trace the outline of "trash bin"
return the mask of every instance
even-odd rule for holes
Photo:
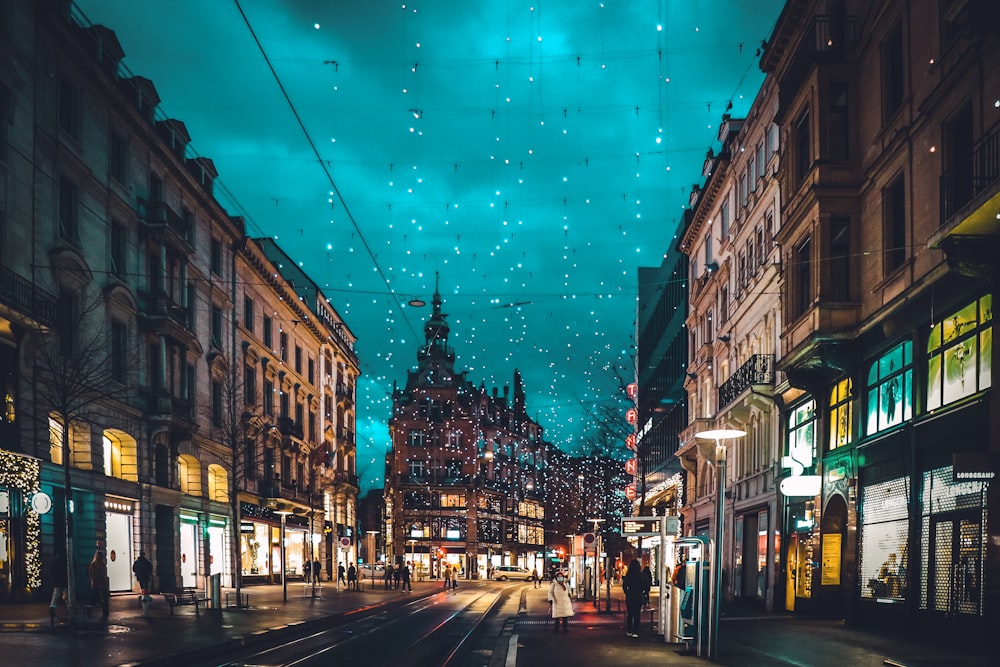
[[[209,606],[213,609],[221,609],[221,573],[209,575]]]

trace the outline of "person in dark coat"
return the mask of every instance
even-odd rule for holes
[[[394,568],[391,563],[386,563],[383,576],[384,582],[384,590],[391,590],[393,587],[393,582]]]
[[[409,560],[408,562],[399,568],[402,583],[400,585],[403,590],[407,590],[412,592],[410,567],[411,567]]]
[[[153,569],[152,563],[147,559],[144,551],[141,550],[132,567],[132,570],[140,587],[141,596],[147,596],[149,592]]]
[[[644,592],[644,599],[643,604],[647,609],[649,606],[650,592],[652,587],[653,579],[650,567],[647,565],[643,567],[642,573]]]
[[[65,552],[60,550],[55,553],[52,563],[52,574],[53,590],[49,610],[51,623],[54,627],[57,606],[64,600],[68,586],[68,567]],[[64,601],[68,608],[68,599]]]
[[[348,590],[357,590],[357,569],[353,563],[349,565],[347,572],[347,584]]]
[[[626,573],[622,580],[622,587],[625,594],[626,608],[626,636],[634,638],[638,637],[637,631],[640,624],[640,614],[644,599],[644,584],[641,569],[638,560],[634,559],[630,562]]]
[[[322,567],[321,563],[318,559],[313,561],[312,566],[312,571],[313,581],[317,584],[321,582],[321,577]]]
[[[343,564],[341,562],[338,566],[338,582],[346,584],[345,573],[346,575],[346,570]]]

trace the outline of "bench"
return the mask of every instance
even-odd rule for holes
[[[206,599],[199,597],[197,589],[193,588],[184,588],[176,592],[170,593],[163,593],[164,599],[169,604],[171,615],[173,615],[175,606],[195,605],[197,615],[200,611],[200,604],[206,602]]]

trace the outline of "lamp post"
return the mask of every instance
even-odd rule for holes
[[[285,510],[277,510],[274,512],[280,516],[280,575],[282,583],[283,595],[283,601],[287,602],[287,587],[286,564],[286,539],[285,535],[286,517],[292,512]]]
[[[368,555],[371,577],[371,590],[374,591],[374,583],[375,565],[374,554],[376,546],[376,536],[379,531],[370,530],[366,532],[369,537],[369,544]]]
[[[417,540],[412,538],[407,540],[407,543],[410,544],[411,549],[411,553],[410,564],[413,569],[410,573],[410,577],[416,577],[415,549],[415,545]]]
[[[716,429],[696,433],[694,437],[709,440],[714,440],[716,444],[715,457],[717,483],[715,541],[712,558],[713,562],[712,575],[713,587],[711,617],[709,626],[710,634],[709,657],[714,661],[718,660],[718,632],[722,590],[721,579],[722,570],[724,506],[726,475],[726,448],[722,441],[726,439],[733,439],[745,436],[745,431],[734,429]]]
[[[595,549],[595,556],[594,560],[595,566],[594,593],[594,608],[599,610],[600,584],[600,554],[603,547],[603,541],[601,533],[599,531],[599,524],[604,522],[606,519],[598,518],[587,519],[594,524],[593,531],[597,538]],[[610,613],[610,580],[608,580],[608,597],[606,605],[606,611]],[[605,576],[607,576],[607,569],[605,566]]]

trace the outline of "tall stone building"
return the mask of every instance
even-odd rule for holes
[[[53,555],[68,548],[76,591],[87,588],[86,566],[97,549],[107,550],[112,591],[133,590],[132,560],[143,549],[154,563],[156,588],[205,587],[212,574],[230,586],[246,564],[247,535],[265,525],[266,545],[245,572],[267,581],[296,571],[326,543],[308,539],[335,532],[324,523],[354,525],[354,388],[359,369],[349,330],[315,288],[308,299],[297,290],[310,286],[273,244],[248,239],[243,219],[230,216],[212,194],[217,172],[211,160],[195,153],[183,122],[164,115],[154,83],[126,69],[123,50],[109,27],[91,25],[71,2],[15,0],[0,5],[0,395],[0,598],[43,598],[51,587]],[[274,510],[288,510],[288,528],[302,548],[289,550],[282,566],[274,531],[281,529]]]
[[[455,352],[448,343],[449,329],[440,293],[435,291],[431,314],[424,326],[424,343],[417,352],[417,369],[409,372],[404,388],[393,390],[393,413],[389,423],[392,446],[386,457],[386,550],[397,561],[412,561],[417,576],[438,576],[445,562],[458,567],[467,578],[485,577],[493,566],[515,564],[530,568],[543,566],[547,509],[545,504],[549,446],[543,439],[543,428],[528,417],[519,373],[515,372],[512,389],[504,388],[502,395],[471,383],[464,372],[455,371]]]

